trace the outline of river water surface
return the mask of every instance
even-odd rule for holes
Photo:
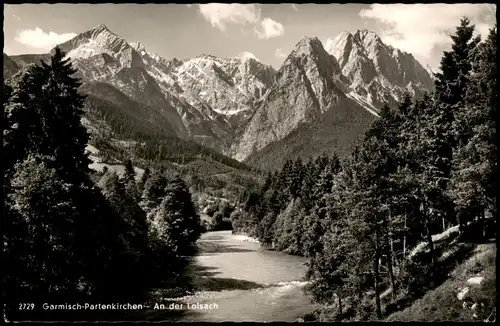
[[[245,237],[231,234],[231,230],[204,233],[198,242],[200,252],[195,261],[198,291],[192,295],[178,299],[185,309],[188,303],[191,308],[186,310],[180,321],[204,321],[209,322],[238,321],[254,321],[261,322],[282,321],[291,322],[296,320],[299,316],[312,311],[315,307],[303,290],[306,284],[303,280],[306,268],[304,264],[306,259],[264,249],[258,243],[245,241]],[[210,305],[211,309],[192,309],[203,304]]]

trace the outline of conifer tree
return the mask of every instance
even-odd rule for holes
[[[42,114],[43,108],[41,101],[43,97],[42,86],[46,79],[43,75],[38,67],[34,65],[30,65],[13,76],[11,80],[11,84],[8,89],[11,96],[4,98],[5,112],[5,119],[3,128],[4,138],[4,147],[3,152],[9,154],[3,156],[3,161],[5,172],[7,178],[12,174],[14,165],[21,162],[37,149],[43,138]]]
[[[321,238],[324,234],[324,230],[322,224],[318,215],[313,211],[303,217],[302,221],[302,228],[303,232],[302,245],[303,252],[301,253],[306,257],[313,257],[320,254],[322,249],[321,242]]]
[[[166,194],[159,207],[155,210],[153,223],[160,237],[167,245],[170,248],[180,256],[184,256],[193,254],[195,241],[199,238],[202,230],[200,218],[197,214],[188,188],[184,181],[177,177],[167,183]]]
[[[125,163],[125,172],[124,176],[125,184],[127,184],[130,182],[135,182],[135,172],[132,161],[129,159],[127,159]]]
[[[286,160],[278,176],[277,184],[278,194],[278,200],[280,203],[280,208],[285,209],[288,205],[290,201],[292,196],[290,191],[292,183],[293,173],[293,160]]]
[[[272,246],[274,235],[276,225],[275,224],[277,215],[272,212],[267,212],[263,219],[259,223],[257,231],[258,238],[261,243],[267,246]]]
[[[134,167],[132,161],[128,158],[125,163],[125,172],[122,181],[125,187],[126,192],[129,194],[129,198],[135,202],[138,202],[140,199],[140,194],[138,191],[138,189],[135,177],[136,175]]]
[[[320,255],[311,255],[308,264],[307,278],[311,280],[311,286],[310,284],[311,293],[317,302],[332,303],[336,297],[337,305],[337,314],[339,321],[342,317],[343,311],[343,298],[349,294],[349,287],[346,281],[347,275],[351,272],[346,264],[346,259],[348,259],[348,254],[352,249],[351,245],[345,237],[349,233],[341,231],[337,226],[336,233],[334,228],[330,228],[326,233],[322,242],[325,246]]]
[[[37,144],[38,148],[50,154],[54,154],[61,172],[70,178],[82,178],[77,175],[88,174],[90,161],[85,151],[89,136],[85,128],[81,123],[81,119],[84,113],[83,108],[85,98],[78,90],[81,84],[78,78],[72,76],[77,72],[72,66],[70,59],[65,59],[65,53],[57,46],[49,64],[42,62],[41,74],[48,77],[43,86],[45,95],[43,99],[43,111],[41,115],[45,134],[44,143]],[[71,166],[66,166],[69,161],[74,162]]]
[[[441,187],[444,187],[443,192],[446,192],[451,173],[451,164],[453,151],[461,140],[459,131],[454,128],[458,108],[464,104],[467,86],[469,82],[471,70],[471,57],[480,41],[480,37],[473,37],[475,27],[470,22],[469,18],[463,18],[456,30],[455,34],[451,36],[452,40],[452,50],[444,52],[441,62],[440,68],[441,72],[436,75],[435,104],[433,110],[427,112],[427,124],[431,124],[436,130],[431,133],[438,134],[447,146],[443,145],[439,153],[436,153],[436,159],[444,162],[436,169],[440,169],[442,178]],[[442,207],[445,208],[442,214],[444,219],[450,220],[454,217],[455,213],[453,202],[449,196],[442,196]]]
[[[319,174],[317,181],[313,187],[312,192],[312,197],[314,200],[314,210],[318,215],[321,220],[327,215],[326,207],[326,203],[325,199],[327,195],[331,193],[334,182],[335,173],[339,171],[333,170],[336,169],[335,164],[327,164],[323,170]]]
[[[291,198],[295,198],[299,197],[304,176],[304,167],[302,163],[302,160],[300,158],[295,161],[294,160],[290,179],[290,195],[293,197]]]
[[[304,176],[300,191],[300,196],[302,199],[305,207],[308,212],[314,205],[314,201],[312,193],[313,187],[318,177],[316,168],[312,160],[309,160],[304,167],[305,169]]]
[[[146,250],[148,228],[145,213],[137,204],[131,193],[128,193],[126,189],[115,172],[109,172],[100,179],[99,185],[104,196],[110,204],[111,206],[121,217],[123,224],[120,229],[123,236],[123,240],[128,242],[127,245],[131,250],[131,254],[136,255],[137,260]]]
[[[453,173],[449,192],[455,203],[459,214],[463,215],[482,216],[487,208],[494,216],[496,212],[496,155],[496,108],[497,104],[496,93],[496,30],[492,29],[486,40],[477,47],[472,62],[472,74],[469,81],[465,104],[459,107],[454,125],[459,137],[459,143],[454,153],[453,166]]]
[[[444,135],[447,131],[444,127],[445,125],[431,118],[436,111],[436,104],[429,96],[425,96],[422,100],[417,101],[414,106],[415,122],[413,126],[418,132],[410,132],[408,128],[404,136],[408,139],[406,146],[407,154],[411,161],[411,180],[408,184],[413,184],[409,187],[414,191],[413,195],[417,198],[423,223],[422,224],[425,228],[426,239],[430,248],[433,270],[437,273],[437,258],[434,251],[434,247],[432,239],[432,226],[437,221],[439,216],[446,216],[449,212],[449,200],[446,191],[451,165],[451,160],[447,159],[451,157],[448,152],[452,150]],[[463,224],[462,220],[459,224]]]
[[[470,19],[465,17],[461,19],[460,24],[456,29],[455,35],[451,36],[453,42],[451,51],[444,51],[440,67],[441,72],[436,74],[436,99],[449,110],[456,110],[456,104],[463,102],[471,69],[470,55],[474,50],[480,41],[480,37],[473,38],[475,26],[471,24]]]
[[[145,182],[141,205],[146,212],[148,213],[159,205],[163,199],[166,194],[166,188],[168,184],[167,178],[160,172],[156,171]]]

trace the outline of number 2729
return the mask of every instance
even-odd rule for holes
[[[35,306],[35,304],[33,303],[20,303],[19,306],[19,310],[33,310]]]

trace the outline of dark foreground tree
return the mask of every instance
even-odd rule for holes
[[[181,256],[185,256],[193,254],[195,247],[195,243],[202,231],[201,220],[197,214],[188,188],[185,182],[178,177],[168,182],[165,196],[152,215],[152,223],[160,238],[172,251]]]
[[[54,157],[30,156],[26,160],[16,166],[16,172],[11,182],[12,192],[7,196],[6,201],[7,212],[6,217],[7,227],[5,252],[9,268],[6,274],[7,296],[14,302],[24,299],[28,294],[33,302],[48,300],[70,294],[67,299],[75,299],[74,295],[77,291],[81,276],[78,271],[83,267],[78,259],[74,254],[76,250],[73,239],[77,231],[75,222],[78,212],[74,209],[75,201],[71,196],[71,185],[66,184],[58,177],[55,169],[51,166],[54,161]]]
[[[10,319],[21,318],[17,303],[24,302],[29,298],[31,302],[59,303],[92,300],[104,303],[123,301],[128,302],[145,291],[140,278],[133,281],[133,285],[123,286],[137,277],[140,270],[138,262],[145,246],[143,242],[145,230],[140,211],[121,202],[125,197],[110,196],[107,200],[89,177],[88,160],[84,149],[89,137],[81,123],[83,97],[79,96],[77,90],[79,82],[71,76],[74,72],[69,61],[64,59],[64,54],[57,49],[50,63],[38,67],[32,66],[15,78],[10,98],[6,101],[8,117],[4,130],[6,137],[6,146],[12,154],[6,163],[6,213],[5,242],[7,261],[6,268],[8,311]],[[32,319],[54,319],[40,308],[33,312]],[[121,189],[117,184],[111,183],[119,194]]]

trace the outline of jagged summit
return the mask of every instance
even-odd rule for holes
[[[325,49],[337,59],[344,75],[351,81],[351,88],[368,103],[376,107],[380,107],[385,103],[395,105],[401,98],[404,91],[409,90],[412,94],[417,96],[424,92],[434,89],[432,79],[427,70],[410,54],[385,44],[375,32],[361,28],[354,33],[342,32],[336,37],[325,42]]]
[[[317,37],[313,37],[305,36],[300,39],[300,40],[295,46],[294,50],[296,51],[302,49],[308,49],[317,50],[321,48],[323,48],[323,46],[321,42]]]
[[[257,58],[249,56],[244,56],[240,58],[237,59],[239,59],[243,62],[260,62]]]
[[[333,58],[334,62],[334,66],[337,66],[336,60],[329,55],[324,48],[322,42],[316,37],[303,37],[295,46],[295,47],[291,53],[282,65],[286,67],[292,63],[298,63],[301,65],[309,65],[314,62],[314,65],[318,65],[326,67],[330,66]]]
[[[380,38],[376,32],[366,29],[359,29],[361,30],[357,30],[354,34],[354,37],[359,39],[362,40],[369,39],[373,39],[380,40]]]
[[[90,31],[99,32],[108,31],[106,32],[111,32],[105,24],[100,24],[94,27],[95,28],[90,29]]]
[[[103,24],[100,24],[83,33],[82,34],[82,35],[88,38],[93,39],[104,36],[105,37],[119,37],[120,39],[119,35],[111,31],[107,26]]]
[[[304,36],[298,41],[296,46],[298,46],[300,45],[314,43],[319,41],[320,42],[318,38],[313,36]]]
[[[237,145],[237,153],[234,157],[240,160],[247,158],[252,152],[260,150],[272,143],[283,139],[302,123],[310,123],[319,119],[329,110],[333,110],[344,103],[348,89],[341,75],[341,71],[335,58],[325,51],[321,42],[317,37],[303,37],[297,44],[278,71],[272,88],[262,104],[249,122],[242,134]]]
[[[137,51],[141,53],[142,55],[142,52],[146,52],[146,48],[145,47],[142,43],[138,42],[131,42],[130,45],[131,46]]]
[[[78,35],[72,39],[58,46],[70,57],[75,58],[89,58],[95,55],[106,53],[107,54],[118,59],[125,52],[132,47],[124,40],[124,39],[109,30],[106,25],[100,24],[93,28]]]
[[[213,59],[215,59],[218,58],[213,55],[205,53],[203,53],[199,55],[195,58]],[[191,59],[186,59],[189,60]]]

